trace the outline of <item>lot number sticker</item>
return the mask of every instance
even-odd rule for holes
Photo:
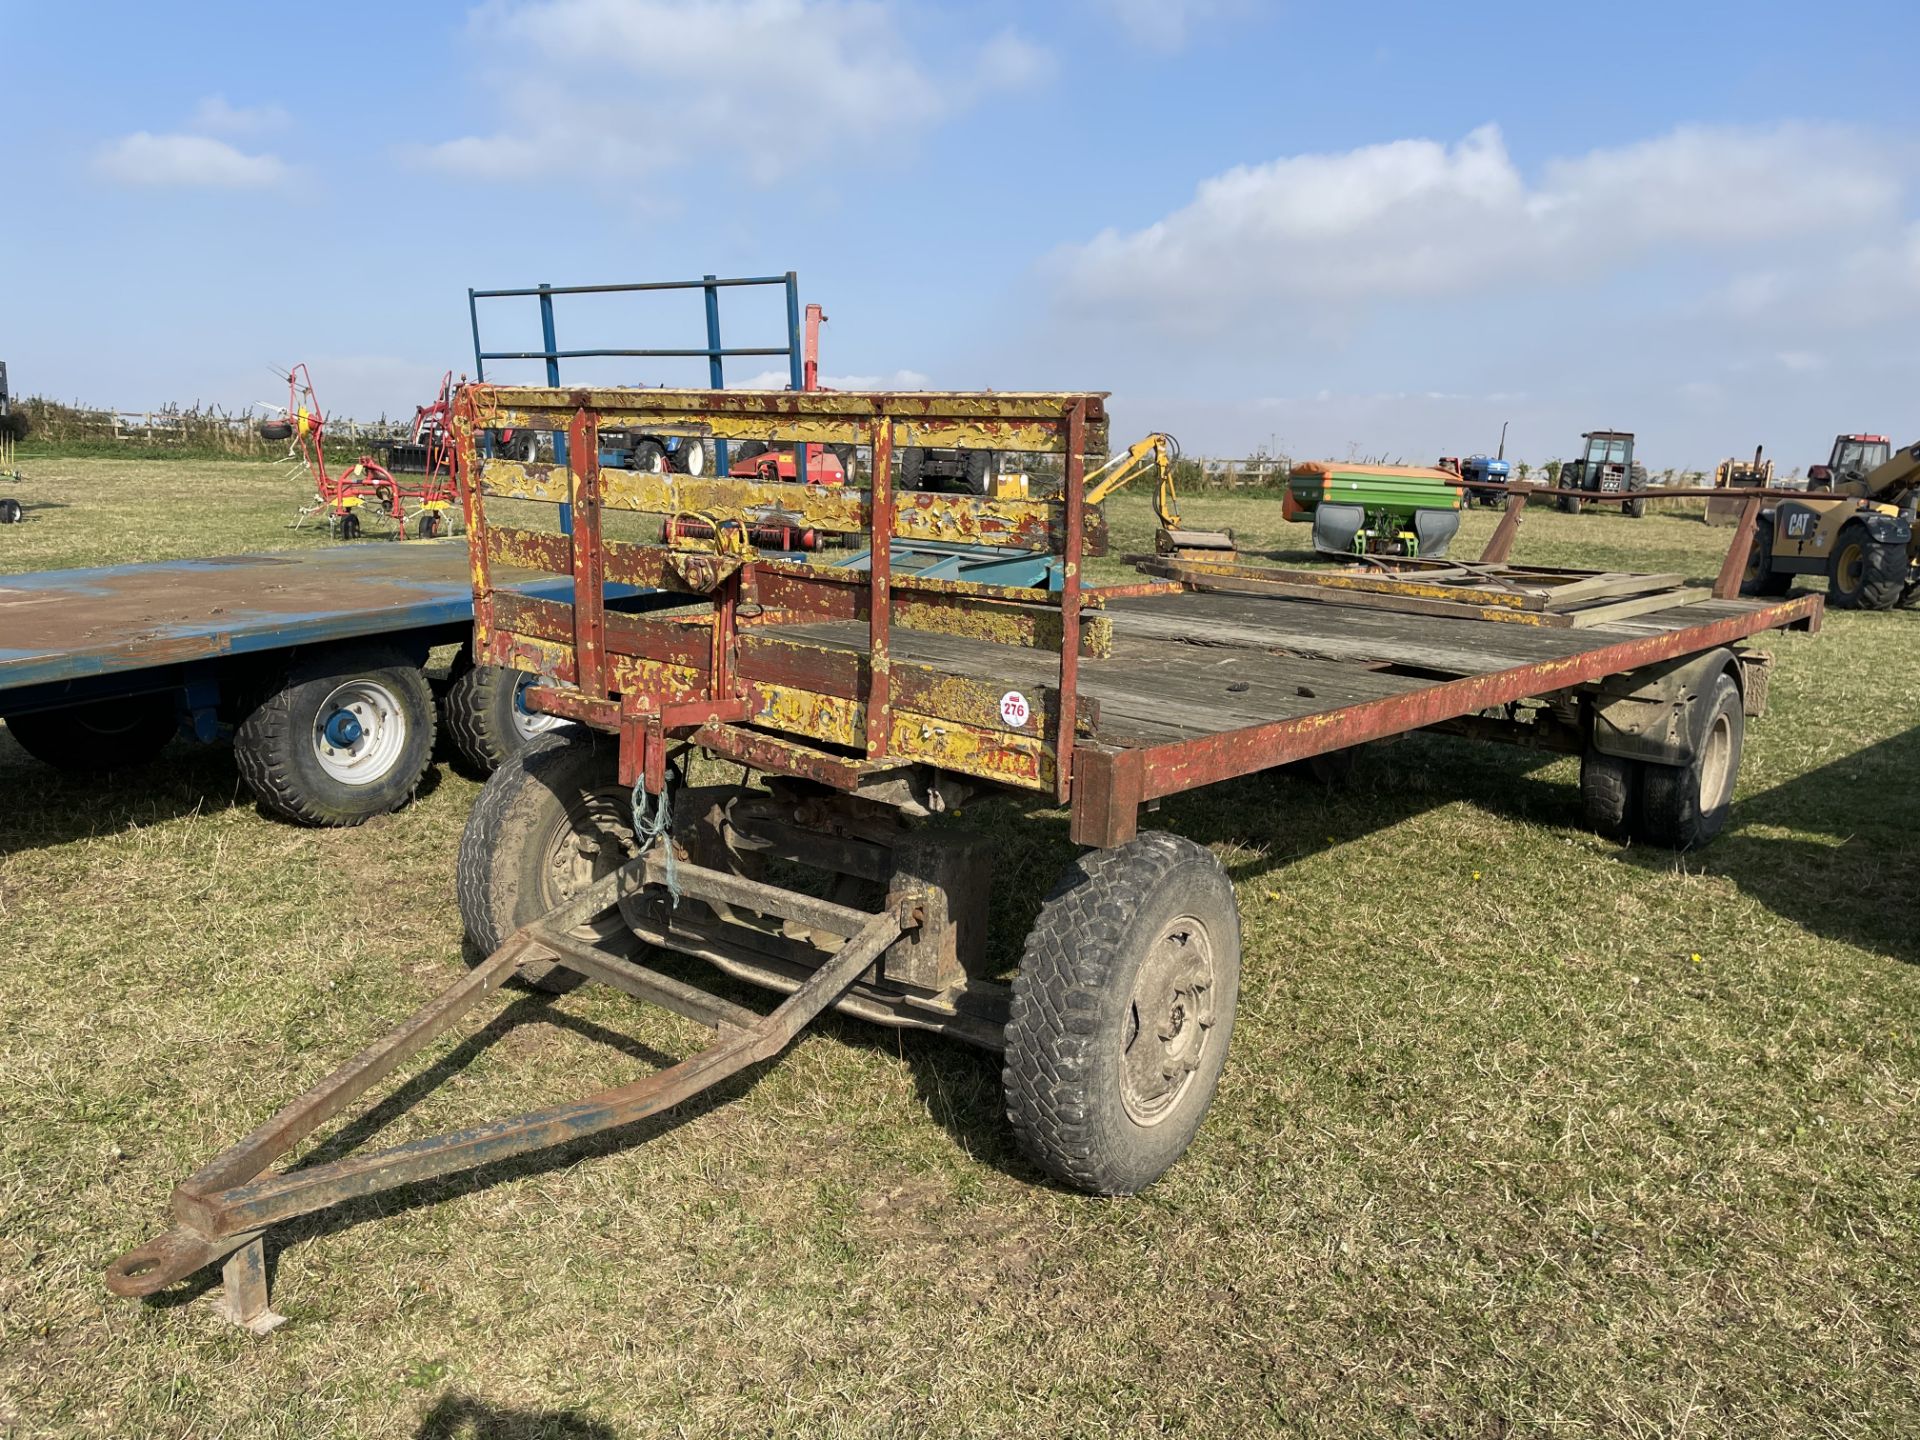
[[[1004,722],[1012,727],[1019,728],[1024,727],[1031,718],[1031,709],[1027,699],[1020,691],[1007,691],[1001,698],[999,704],[999,713]]]

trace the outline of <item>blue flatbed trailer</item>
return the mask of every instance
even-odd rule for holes
[[[112,770],[149,761],[179,732],[208,743],[232,735],[242,771],[267,809],[310,824],[352,824],[406,802],[430,760],[437,716],[424,665],[435,647],[471,644],[473,606],[468,546],[464,539],[354,545],[0,576],[0,719],[28,752],[68,770]],[[484,770],[543,727],[544,718],[526,714],[512,674],[473,668],[464,649],[442,703],[448,728],[465,757]],[[524,583],[566,602],[571,581],[527,574]],[[621,598],[628,608],[651,602],[630,590]]]

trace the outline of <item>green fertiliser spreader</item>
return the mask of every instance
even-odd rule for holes
[[[1315,551],[1332,555],[1383,554],[1419,557],[1443,557],[1458,528],[1463,495],[1459,477],[1440,470],[1411,466],[1310,461],[1297,463],[1289,473],[1283,511],[1287,519],[1312,522]]]

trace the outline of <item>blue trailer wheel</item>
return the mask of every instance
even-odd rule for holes
[[[459,755],[474,771],[489,775],[541,737],[570,723],[562,718],[529,710],[525,694],[538,680],[528,672],[484,665],[468,667],[457,672],[442,701],[442,719]]]
[[[373,645],[322,649],[296,658],[282,687],[245,716],[235,735],[235,761],[264,808],[286,818],[311,825],[350,826],[403,806],[412,797],[429,763],[436,726],[432,696],[423,668],[393,647]]]

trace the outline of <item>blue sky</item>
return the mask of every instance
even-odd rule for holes
[[[1920,435],[1912,338],[1920,329],[1920,140],[1911,74],[1920,6],[1888,4],[1370,5],[1242,0],[1064,0],[1056,5],[855,3],[851,0],[528,0],[323,6],[31,4],[0,3],[12,143],[0,236],[0,349],[19,389],[118,407],[274,399],[271,367],[307,360],[332,410],[409,413],[445,369],[470,369],[465,288],[795,271],[829,316],[822,367],[831,382],[1113,390],[1117,431],[1171,428],[1192,452],[1233,453],[1272,440],[1288,453],[1414,458],[1489,447],[1511,419],[1510,453],[1539,460],[1571,450],[1582,428],[1633,427],[1652,466],[1703,465],[1761,442],[1790,466],[1819,458],[1838,429]],[[700,340],[694,301],[561,309],[563,344],[676,345]],[[780,315],[769,305],[726,312],[729,344],[777,340]],[[569,378],[697,383],[699,375],[656,363],[641,372],[574,370]],[[499,348],[535,342],[532,309],[493,312]]]

